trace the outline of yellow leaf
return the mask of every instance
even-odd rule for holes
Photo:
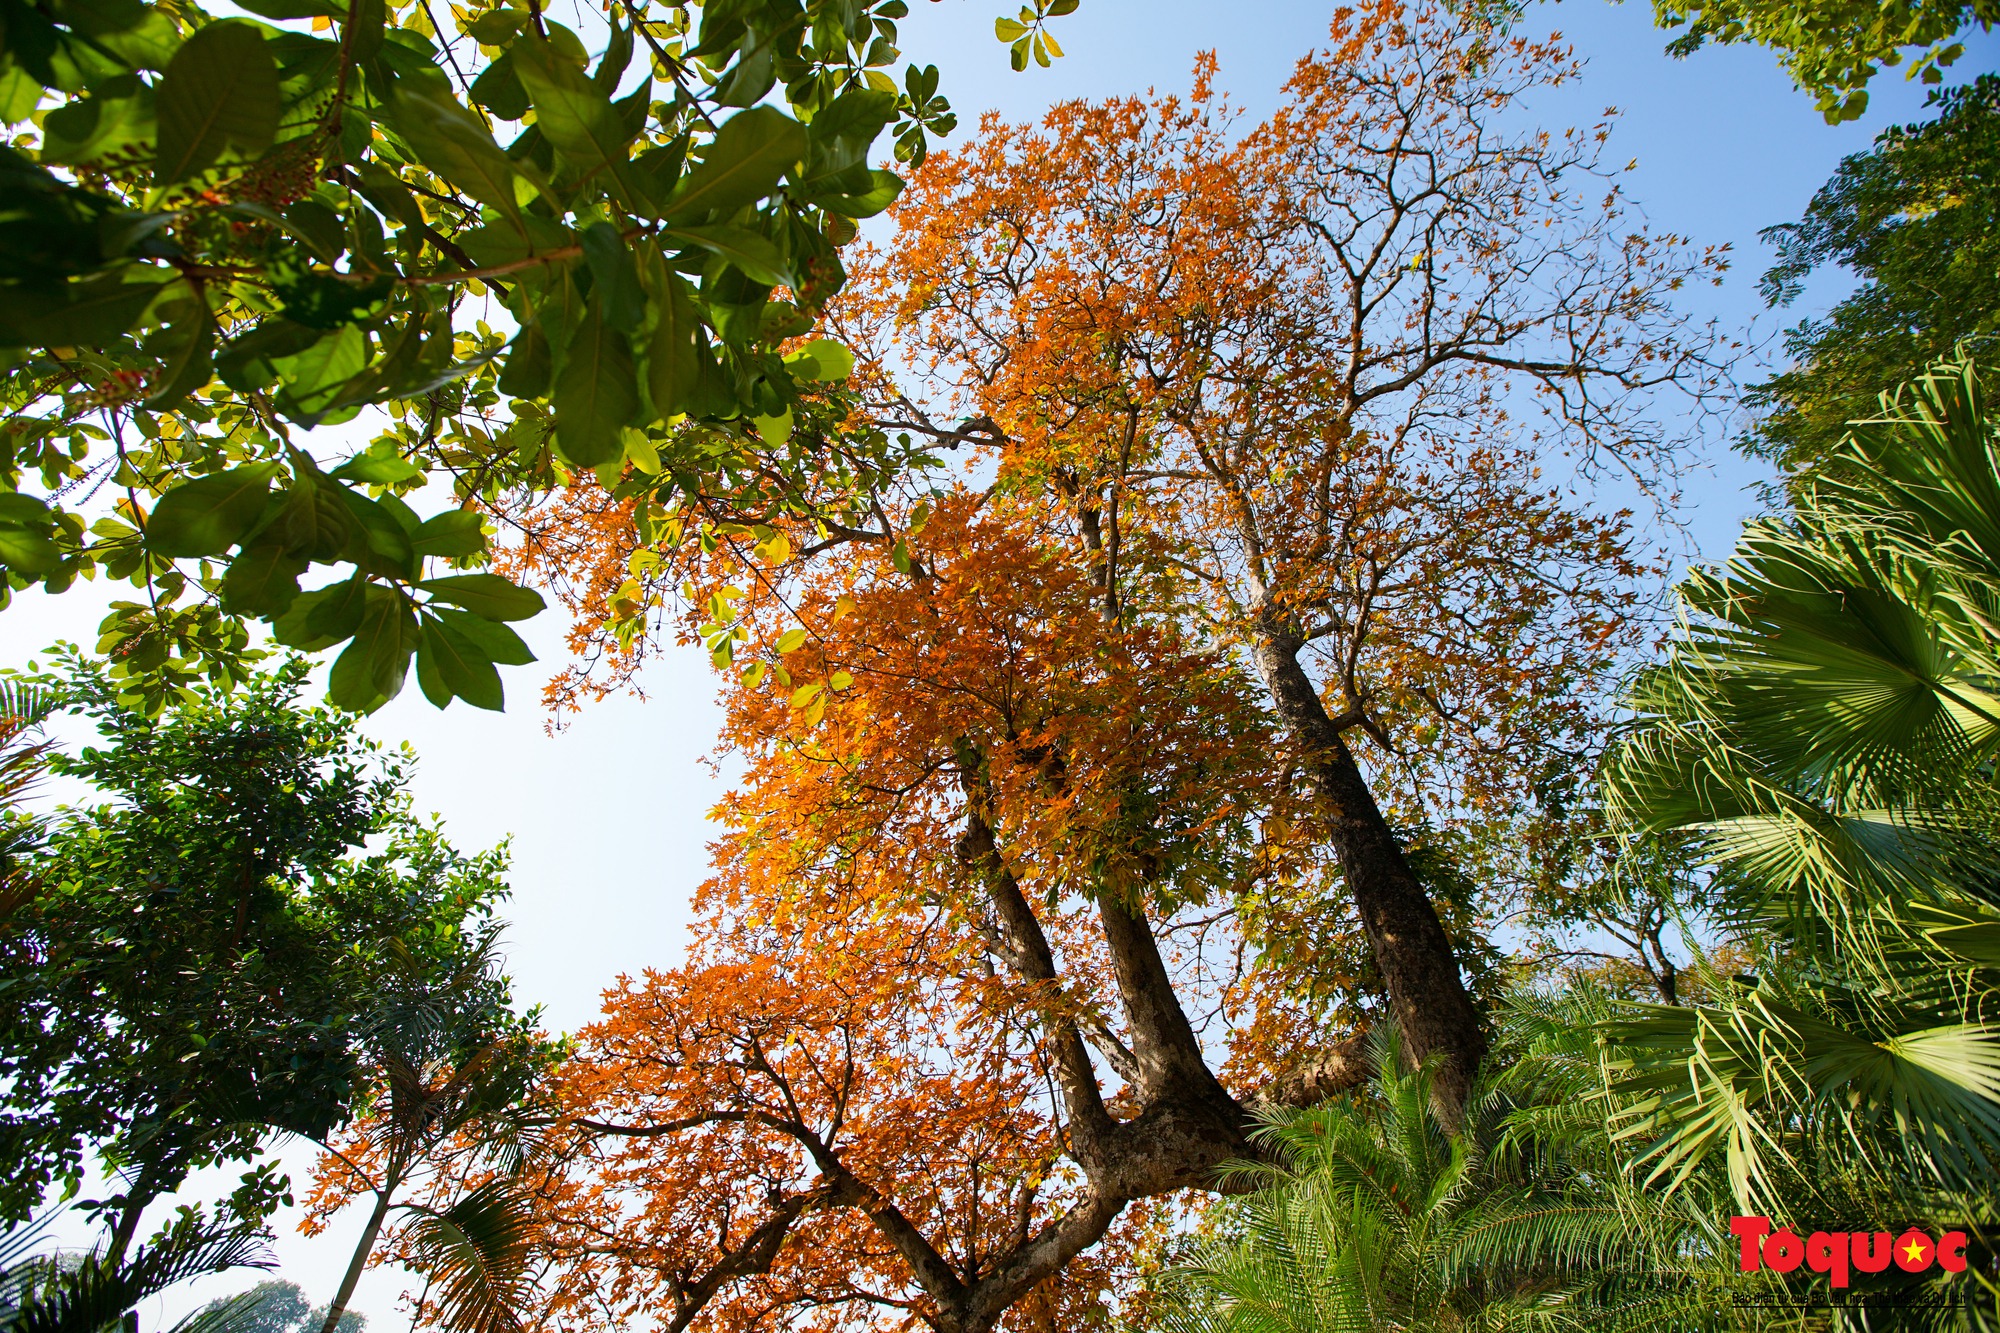
[[[794,691],[790,699],[790,705],[794,708],[801,708],[812,702],[821,695],[824,686],[820,683],[816,682],[801,687]]]
[[[843,670],[834,672],[829,679],[829,686],[836,691],[844,691],[853,684],[853,678],[851,674]]]
[[[793,652],[803,644],[807,636],[805,628],[795,628],[786,632],[778,641],[777,648],[781,654]]]

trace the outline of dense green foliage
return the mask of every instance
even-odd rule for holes
[[[1766,230],[1778,248],[1778,261],[1763,278],[1762,291],[1773,306],[1790,305],[1811,273],[1836,265],[1860,278],[1859,285],[1823,318],[1807,320],[1790,331],[1785,345],[1795,365],[1752,391],[1745,400],[1761,414],[1747,447],[1793,472],[1807,471],[1841,441],[1850,421],[1872,415],[1878,395],[1905,382],[1964,342],[1976,354],[2000,332],[2000,74],[1936,95],[1937,119],[1885,131],[1869,151],[1849,157],[1814,198],[1801,221]]]
[[[1655,1179],[1678,1180],[1719,1154],[1743,1210],[1847,1220],[1886,1214],[1974,1227],[1990,1270],[1996,1217],[1991,1185],[2000,1168],[2000,854],[1991,813],[2000,732],[2000,431],[1971,362],[1945,363],[1886,401],[1825,460],[1788,514],[1751,525],[1727,570],[1695,575],[1684,588],[1690,628],[1639,690],[1640,728],[1611,758],[1605,787],[1615,813],[1634,827],[1694,835],[1696,857],[1716,867],[1724,922],[1767,951],[1756,976],[1725,983],[1708,1006],[1643,1009],[1619,1027],[1631,1049],[1622,1135],[1641,1147]]]
[[[1459,1131],[1450,1132],[1436,1114],[1430,1070],[1405,1071],[1394,1033],[1378,1032],[1371,1051],[1377,1075],[1363,1091],[1310,1110],[1274,1114],[1258,1135],[1273,1159],[1232,1173],[1258,1191],[1220,1209],[1222,1237],[1195,1246],[1162,1282],[1162,1326],[1174,1333],[1315,1333],[1352,1330],[1563,1329],[1709,1326],[1722,1304],[1715,1256],[1728,1239],[1714,1216],[1683,1204],[1652,1205],[1626,1185],[1605,1129],[1587,996],[1543,1007],[1524,996]]]
[[[1664,29],[1684,29],[1668,47],[1670,53],[1684,56],[1709,43],[1755,42],[1775,49],[1796,85],[1812,95],[1829,123],[1858,118],[1868,106],[1867,85],[1881,68],[1910,63],[1909,76],[1933,84],[1963,53],[1962,35],[1974,25],[1985,31],[2000,17],[2000,5],[1983,0],[1654,0],[1655,22]]]
[[[62,590],[88,574],[130,581],[143,596],[116,604],[100,641],[132,695],[153,709],[201,674],[225,683],[241,673],[249,620],[308,652],[345,644],[329,686],[341,706],[370,710],[398,692],[412,663],[428,698],[500,708],[499,665],[532,660],[507,624],[541,609],[540,596],[485,572],[494,508],[533,503],[590,472],[631,501],[645,539],[735,517],[847,513],[897,462],[900,448],[877,431],[835,432],[850,355],[826,340],[792,348],[844,280],[837,247],[896,197],[900,180],[868,159],[885,130],[908,162],[954,122],[934,68],[895,71],[901,0],[719,0],[700,9],[614,6],[597,55],[539,8],[351,0],[254,0],[249,18],[218,18],[183,2],[9,0],[0,10],[0,196],[0,560],[8,584]],[[387,429],[337,467],[310,434],[385,404]],[[446,507],[421,519],[402,498],[430,483]],[[299,580],[315,569],[335,577],[304,593]]]
[[[24,884],[0,929],[0,1152],[5,1216],[26,1218],[52,1184],[75,1195],[95,1155],[121,1175],[123,1190],[85,1205],[107,1216],[122,1251],[148,1202],[177,1190],[192,1169],[217,1162],[253,1163],[275,1133],[322,1138],[364,1106],[396,1015],[386,1014],[392,973],[450,971],[477,940],[504,889],[502,853],[463,856],[409,812],[403,759],[377,754],[340,714],[298,706],[306,671],[297,662],[230,695],[208,692],[155,720],[122,708],[102,670],[74,661],[50,682],[60,703],[96,723],[104,743],[48,758],[54,774],[88,783],[100,802],[59,811],[17,868]],[[232,1208],[251,1222],[269,1213],[287,1194],[284,1179],[265,1167],[247,1173]],[[488,1031],[503,1025],[505,983],[491,982],[477,1002]]]

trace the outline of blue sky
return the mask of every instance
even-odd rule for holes
[[[371,735],[414,744],[422,759],[415,787],[420,809],[437,811],[458,843],[474,848],[512,837],[516,857],[509,951],[523,1000],[545,1004],[551,1026],[569,1029],[591,1018],[599,991],[619,973],[678,962],[688,899],[706,871],[707,813],[723,783],[705,763],[720,717],[705,655],[697,649],[669,652],[644,679],[649,701],[618,699],[592,708],[552,738],[535,703],[540,681],[561,657],[559,619],[552,614],[531,631],[543,666],[509,669],[510,712],[498,717],[458,706],[439,714],[413,688],[367,723]],[[1549,129],[1593,121],[1607,105],[1622,109],[1606,160],[1638,159],[1627,189],[1656,227],[1735,248],[1735,265],[1723,287],[1689,292],[1690,311],[1763,336],[1837,299],[1845,285],[1837,274],[1817,283],[1792,312],[1763,313],[1754,286],[1769,258],[1757,230],[1795,218],[1843,155],[1862,149],[1885,124],[1920,118],[1924,92],[1893,71],[1877,79],[1870,115],[1858,123],[1829,128],[1761,48],[1711,49],[1682,62],[1666,58],[1646,5],[1572,0],[1531,10],[1526,28],[1562,31],[1588,63],[1584,80],[1532,109]],[[1052,69],[1013,74],[992,32],[998,0],[915,0],[904,30],[906,55],[938,66],[966,130],[986,108],[1023,119],[1059,99],[1185,88],[1197,52],[1217,51],[1221,85],[1254,116],[1270,109],[1293,62],[1325,34],[1329,6],[1276,0],[1089,0],[1055,29],[1068,55]],[[1762,473],[1713,440],[1702,466],[1688,478],[1684,521],[1703,558],[1725,556]],[[89,642],[102,601],[83,591],[53,600],[30,594],[3,615],[7,666],[59,636]],[[348,1216],[329,1238],[280,1244],[285,1273],[324,1301],[361,1219]],[[364,1283],[358,1305],[383,1333],[392,1325],[397,1275],[377,1272]],[[1956,72],[1965,77],[2000,65],[2000,40],[1976,37]],[[201,1290],[202,1297],[248,1285],[240,1277]],[[157,1315],[187,1308],[186,1296],[169,1299]]]

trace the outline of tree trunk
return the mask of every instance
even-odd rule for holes
[[[377,1194],[376,1201],[362,1236],[353,1254],[338,1291],[330,1303],[320,1333],[335,1333],[378,1238],[391,1203],[394,1181],[390,1179]]]
[[[1435,910],[1375,800],[1338,724],[1329,716],[1312,681],[1299,662],[1300,640],[1261,626],[1253,653],[1280,717],[1300,747],[1318,807],[1388,992],[1392,1011],[1413,1059],[1443,1058],[1435,1086],[1441,1111],[1454,1124],[1486,1052],[1486,1043],[1454,953]]]
[[[157,1194],[143,1187],[146,1177],[143,1171],[124,1200],[105,1257],[112,1266],[122,1262],[135,1236],[138,1225],[146,1208]]]

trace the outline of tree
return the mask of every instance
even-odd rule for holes
[[[325,1309],[310,1309],[302,1290],[296,1283],[280,1280],[268,1280],[259,1283],[237,1297],[217,1299],[204,1308],[204,1313],[230,1319],[233,1333],[314,1333],[325,1321]],[[365,1317],[350,1311],[340,1321],[339,1333],[362,1333],[366,1326]]]
[[[1685,29],[1667,48],[1672,55],[1687,56],[1711,41],[1723,44],[1752,41],[1779,51],[1785,69],[1800,89],[1810,93],[1830,124],[1860,117],[1868,104],[1867,86],[1881,67],[1894,67],[1910,57],[1909,78],[1936,84],[1963,53],[1962,36],[1974,26],[1989,32],[2000,11],[1990,0],[1816,0],[1805,4],[1777,0],[1654,0],[1655,23],[1663,29]]]
[[[121,1175],[122,1189],[87,1206],[107,1218],[113,1262],[131,1245],[145,1209],[205,1164],[255,1161],[276,1133],[324,1137],[355,1111],[363,1022],[393,955],[446,953],[502,896],[503,854],[463,857],[409,813],[401,760],[381,760],[340,715],[297,706],[307,669],[298,661],[230,696],[213,691],[154,720],[124,709],[103,670],[75,658],[49,683],[59,703],[95,721],[105,743],[48,760],[54,773],[84,780],[110,800],[58,813],[21,867],[29,882],[4,921],[4,1116],[6,1212],[24,1218],[53,1182],[74,1195],[92,1154]],[[289,1185],[266,1167],[248,1173],[231,1206],[252,1222],[277,1207]]]
[[[1361,1076],[1356,1027],[1388,1011],[1432,1041],[1454,1116],[1483,1043],[1446,925],[1473,951],[1483,899],[1440,923],[1427,888],[1455,868],[1405,853],[1399,829],[1490,854],[1454,881],[1509,893],[1561,816],[1553,808],[1595,725],[1592,694],[1631,635],[1637,555],[1623,517],[1594,514],[1534,473],[1535,444],[1502,413],[1500,378],[1516,359],[1589,444],[1647,467],[1672,447],[1630,428],[1622,397],[1699,369],[1700,333],[1681,344],[1661,292],[1705,261],[1629,233],[1592,198],[1537,193],[1556,168],[1583,175],[1589,142],[1502,137],[1482,117],[1567,63],[1438,10],[1343,16],[1330,51],[1304,61],[1283,112],[1233,143],[1212,98],[1061,107],[1043,133],[994,125],[965,157],[933,155],[903,204],[897,249],[867,264],[880,303],[845,307],[836,329],[859,347],[895,312],[883,272],[910,284],[906,345],[944,381],[899,401],[878,357],[867,385],[876,422],[981,453],[968,469],[813,525],[768,516],[717,527],[702,546],[635,547],[617,497],[584,484],[559,507],[524,513],[523,570],[567,572],[580,644],[614,672],[559,682],[571,700],[635,668],[674,603],[680,630],[730,669],[728,748],[743,762],[697,938],[683,966],[624,981],[560,1078],[568,1135],[538,1189],[556,1311],[568,1319],[725,1328],[901,1311],[946,1331],[1101,1322],[1128,1283],[1134,1247],[1246,1155],[1257,1099],[1314,1100]],[[1333,198],[1397,198],[1430,163],[1440,175],[1365,243],[1326,237]],[[1329,649],[1330,669],[1294,643],[1279,700],[1258,672],[1286,628]],[[1379,896],[1430,918],[1419,980]],[[1339,809],[1318,786],[1362,779],[1364,754],[1387,798]],[[1350,329],[1342,259],[1365,261],[1366,318]],[[1294,721],[1317,708],[1339,748],[1303,743]],[[1405,324],[1424,291],[1457,321]],[[1549,362],[1527,352],[1541,334],[1578,340]],[[1530,298],[1515,264],[1549,283]]]
[[[9,2],[0,21],[0,118],[11,130],[0,168],[12,207],[0,229],[1,560],[8,589],[38,582],[54,593],[101,572],[144,593],[116,605],[101,631],[132,696],[155,710],[193,679],[237,679],[252,620],[308,652],[345,644],[329,692],[344,708],[371,709],[399,691],[414,659],[427,697],[500,707],[499,665],[531,660],[506,623],[541,609],[538,596],[476,570],[489,550],[482,506],[595,471],[633,495],[813,509],[819,493],[865,493],[898,457],[876,432],[832,438],[808,400],[834,360],[783,352],[844,279],[837,250],[901,185],[868,157],[892,126],[899,160],[915,162],[953,121],[934,67],[897,69],[902,0],[768,0],[700,9],[609,6],[607,43],[596,59],[537,3],[436,9],[425,0],[258,0],[242,18],[135,0],[39,5]],[[394,416],[374,442],[337,466],[305,449],[309,433],[376,404]],[[399,497],[435,479],[452,505],[422,520]],[[518,330],[511,343],[486,320],[495,297]],[[299,580],[315,567],[337,576],[307,592]],[[107,484],[117,496],[108,513],[87,504]]]
[[[1336,23],[1331,51],[1302,64],[1281,112],[1236,140],[1203,72],[1194,98],[1058,107],[1042,130],[989,124],[967,152],[933,157],[899,207],[892,249],[864,260],[834,327],[875,358],[869,410],[876,425],[1000,462],[1009,493],[1038,496],[1100,588],[1092,613],[1119,625],[1178,615],[1254,663],[1288,744],[1271,758],[1310,785],[1391,1003],[1414,1051],[1446,1054],[1439,1087],[1462,1097],[1484,1046],[1453,948],[1396,830],[1486,821],[1489,887],[1528,870],[1558,820],[1544,819],[1590,742],[1596,681],[1631,639],[1644,560],[1622,519],[1572,504],[1536,472],[1547,442],[1657,478],[1675,453],[1632,409],[1656,389],[1708,386],[1714,344],[1664,305],[1674,285],[1714,272],[1721,258],[1628,227],[1614,182],[1599,196],[1568,184],[1593,177],[1601,128],[1559,137],[1503,134],[1491,116],[1525,90],[1575,73],[1563,51],[1500,37],[1470,17],[1380,5]],[[538,573],[580,557],[588,571],[569,594],[616,665],[637,660],[650,606],[672,598],[688,566],[622,543],[589,496],[537,531],[521,567]],[[786,552],[871,541],[915,556],[917,507],[895,520],[887,508],[790,530]],[[722,599],[699,616],[719,664],[733,653],[730,581],[696,581]],[[1547,411],[1547,440],[1515,421]],[[899,385],[887,370],[906,363],[919,374]]]
[[[1935,121],[1885,130],[1870,151],[1848,157],[1815,196],[1801,221],[1768,229],[1763,235],[1777,244],[1778,258],[1760,286],[1772,306],[1790,305],[1811,273],[1833,263],[1846,268],[1862,281],[1823,319],[1805,321],[1789,331],[1785,345],[1796,366],[1751,390],[1745,401],[1762,412],[1754,432],[1743,441],[1747,449],[1800,476],[1835,449],[1851,421],[1872,415],[1878,395],[1910,380],[1963,344],[1967,353],[1979,353],[2000,329],[2000,185],[2000,76],[1990,75],[1934,96]]]
[[[355,1197],[370,1199],[369,1215],[338,1288],[323,1312],[318,1333],[337,1333],[361,1274],[374,1256],[391,1209],[400,1206],[419,1215],[407,1236],[417,1258],[446,1282],[441,1300],[428,1311],[451,1333],[489,1333],[514,1328],[525,1276],[524,1224],[517,1195],[497,1178],[473,1189],[448,1207],[425,1207],[398,1200],[403,1192],[435,1181],[447,1166],[465,1167],[468,1148],[476,1166],[497,1155],[521,1170],[519,1111],[560,1051],[536,1035],[537,1011],[515,1014],[497,952],[497,929],[457,934],[440,948],[420,949],[392,941],[368,1009],[358,1022],[357,1116],[338,1138],[327,1134],[306,1225],[312,1235],[324,1230],[330,1214]]]
[[[2000,568],[2000,440],[1974,364],[1947,361],[1884,400],[1799,487],[1791,511],[1751,524],[1726,570],[1696,572],[1681,591],[1690,619],[1669,657],[1638,688],[1639,725],[1606,764],[1612,810],[1631,828],[1682,833],[1717,874],[1722,920],[1761,946],[1755,975],[1730,978],[1704,1006],[1638,1009],[1616,1027],[1625,1052],[1620,1134],[1642,1150],[1657,1180],[1681,1181],[1711,1159],[1723,1160],[1739,1210],[1783,1217],[1814,1213],[1830,1222],[1893,1215],[1974,1228],[1979,1265],[1992,1279],[1992,1177],[2000,1158],[2000,1045],[1992,1017],[2000,1000],[2000,901],[1994,893],[1993,757],[2000,740],[1993,591]],[[1949,1304],[1978,1299],[1964,1281],[1942,1293]]]

